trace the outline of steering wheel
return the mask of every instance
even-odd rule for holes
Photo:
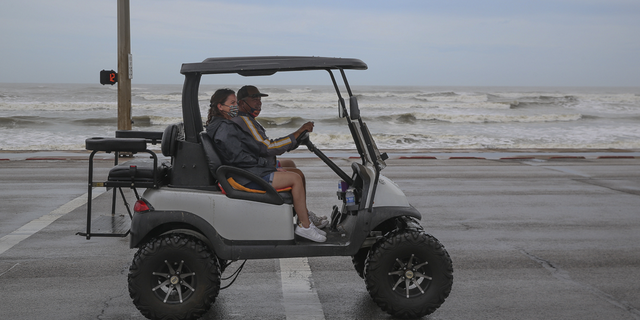
[[[296,149],[302,144],[306,144],[306,143],[309,139],[309,132],[306,130],[304,130],[296,139],[294,147],[290,150],[294,150]]]

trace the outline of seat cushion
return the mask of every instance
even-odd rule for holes
[[[255,189],[248,188],[238,183],[231,177],[226,180],[229,182],[231,186],[237,190],[239,190],[252,193],[266,193],[266,191],[265,190]],[[276,189],[277,192],[288,192],[292,190],[292,187],[285,187],[287,188]]]
[[[152,159],[136,159],[114,166],[109,172],[108,181],[132,181],[132,175],[134,179],[141,182],[145,181],[153,181],[153,175],[154,171],[153,164],[154,163]],[[166,175],[170,166],[169,162],[158,162],[157,175],[158,180],[162,180]]]
[[[237,190],[244,191],[250,193],[259,193],[263,194],[267,192],[263,190],[251,189],[241,185],[234,180],[234,179],[230,177],[227,180],[232,187]],[[284,199],[284,203],[293,204],[293,198],[291,194],[292,187],[285,187],[287,188],[278,189],[276,190],[280,196]],[[220,184],[218,182],[218,186],[222,193],[226,195],[226,193]]]

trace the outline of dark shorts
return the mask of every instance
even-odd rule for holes
[[[264,188],[263,188],[255,182],[250,182],[244,185],[246,188],[258,190],[264,190]],[[271,173],[266,175],[261,178],[267,182],[267,183],[272,184],[275,172],[271,172]]]

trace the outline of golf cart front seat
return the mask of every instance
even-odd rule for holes
[[[223,165],[221,160],[214,148],[212,140],[206,132],[200,132],[200,138],[209,169],[211,175],[219,184],[229,198],[255,201],[278,205],[285,203],[292,205],[293,201],[291,193],[287,191],[279,192],[268,183],[256,175],[241,168],[225,165]],[[228,176],[232,174],[249,179],[262,187],[265,191],[259,190],[254,190],[254,192],[248,192],[234,188],[231,184],[233,180]]]

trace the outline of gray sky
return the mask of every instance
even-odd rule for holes
[[[438,1],[424,0],[368,1],[332,0],[310,1],[274,0],[199,1],[131,0],[131,41],[134,71],[133,84],[180,83],[184,80],[179,73],[181,63],[201,61],[209,57],[275,55],[293,55],[359,58],[369,65],[369,70],[349,72],[352,84],[390,85],[553,86],[640,86],[640,0],[470,0]],[[3,0],[0,5],[0,83],[99,83],[99,70],[117,68],[117,0]],[[303,76],[300,80],[282,76],[274,80],[282,84],[323,84],[327,77]],[[233,81],[223,77],[217,82]]]

